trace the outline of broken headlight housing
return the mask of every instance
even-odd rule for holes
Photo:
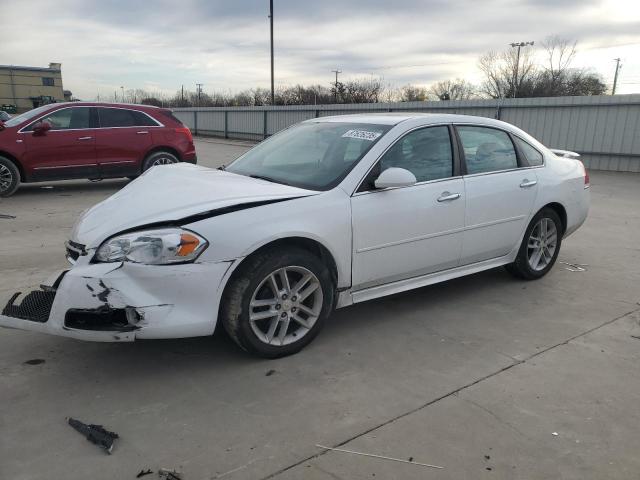
[[[178,228],[166,228],[168,229],[147,230],[118,235],[107,240],[99,247],[94,257],[94,262],[121,262],[125,261],[151,265],[161,265],[194,262],[208,245],[208,241],[193,232]]]

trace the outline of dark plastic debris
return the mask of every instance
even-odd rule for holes
[[[150,469],[144,470],[143,468],[136,476],[136,478],[140,478],[144,476],[149,475],[153,473],[154,472]]]
[[[80,421],[72,418],[68,418],[69,425],[82,434],[91,442],[99,446],[104,449],[110,454],[112,453],[113,446],[115,439],[119,438],[118,434],[106,430],[100,425],[91,424],[87,425]]]
[[[159,477],[168,480],[182,480],[182,476],[178,471],[162,468],[158,470],[158,473]]]
[[[25,360],[24,364],[31,365],[38,365],[42,364],[46,362],[46,360],[42,359],[31,359],[26,361]]]

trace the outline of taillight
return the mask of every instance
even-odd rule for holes
[[[187,127],[179,127],[181,128],[176,128],[173,130],[177,133],[185,134],[187,137],[189,142],[192,142],[193,140],[191,132],[189,128]]]
[[[590,179],[588,171],[582,162],[580,162],[582,166],[584,174],[584,187],[585,189],[590,187]]]

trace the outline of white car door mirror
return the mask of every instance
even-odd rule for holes
[[[376,188],[379,189],[393,188],[410,186],[416,184],[417,182],[415,175],[408,170],[402,168],[392,167],[383,171],[374,183]]]

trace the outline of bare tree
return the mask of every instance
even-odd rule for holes
[[[536,71],[531,48],[525,46],[521,51],[518,59],[517,50],[513,48],[500,52],[490,51],[481,56],[478,63],[478,67],[483,73],[485,78],[480,87],[482,93],[492,98],[497,98],[512,97],[515,91],[520,96],[519,92],[521,87],[530,81],[535,75]]]
[[[429,99],[427,89],[423,87],[414,86],[409,84],[403,87],[400,91],[400,101],[405,102],[425,101]]]
[[[573,41],[554,35],[547,38],[541,43],[547,54],[547,64],[545,68],[553,81],[559,80],[568,69],[575,56],[576,52],[577,41]]]
[[[463,79],[457,78],[454,80],[441,81],[434,84],[429,88],[429,92],[440,100],[465,100],[473,98],[477,95],[475,86]]]

